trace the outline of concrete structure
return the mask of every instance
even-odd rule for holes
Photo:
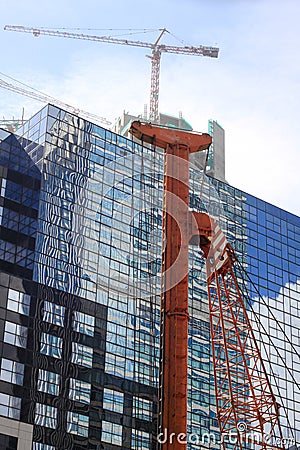
[[[208,133],[212,136],[213,140],[209,153],[207,172],[207,174],[219,180],[225,181],[225,131],[217,121],[213,120],[209,120],[208,127]]]

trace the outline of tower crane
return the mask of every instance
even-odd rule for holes
[[[4,30],[28,33],[32,33],[36,37],[42,35],[46,35],[66,38],[88,40],[99,42],[125,45],[152,49],[152,55],[148,56],[151,60],[151,78],[150,101],[150,121],[154,122],[158,122],[159,82],[161,53],[167,53],[180,54],[198,56],[206,56],[214,58],[218,58],[219,49],[217,47],[203,46],[174,46],[164,45],[159,43],[164,34],[169,31],[165,28],[161,29],[160,34],[154,43],[115,38],[116,37],[104,36],[90,35],[51,29],[9,25],[5,25]]]
[[[183,450],[187,448],[187,438],[188,324],[189,320],[188,301],[188,245],[198,245],[206,262],[206,271],[216,402],[222,449],[244,450],[246,444],[254,445],[257,450],[284,450],[281,428],[279,420],[279,407],[272,389],[247,312],[239,285],[234,272],[234,265],[237,260],[235,253],[216,221],[204,213],[189,211],[189,157],[190,153],[208,149],[212,141],[211,135],[167,129],[136,121],[131,124],[130,132],[137,138],[147,143],[163,148],[165,156],[163,204],[163,230],[164,242],[162,260],[163,281],[161,301],[159,416],[159,435],[165,437],[160,448],[164,450]]]
[[[34,99],[46,103],[50,103],[71,113],[72,114],[78,114],[87,119],[99,123],[101,123],[108,126],[112,123],[105,118],[98,116],[76,108],[57,99],[28,86],[27,85],[27,89],[8,82],[0,78],[0,88],[6,89]]]

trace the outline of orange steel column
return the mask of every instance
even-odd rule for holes
[[[163,230],[165,234],[165,246],[163,254],[163,272],[164,278],[161,310],[162,320],[162,333],[161,337],[162,347],[161,375],[162,383],[162,423],[163,429],[160,430],[167,439],[162,446],[163,450],[181,450],[186,448],[187,419],[187,374],[188,352],[188,324],[189,320],[188,309],[188,243],[186,238],[188,234],[187,226],[188,220],[187,216],[189,196],[189,147],[177,144],[167,146],[165,153],[164,193],[163,210]],[[176,279],[179,275],[171,269],[175,267],[180,251],[180,271],[183,277],[178,283]],[[186,208],[180,208],[181,201],[185,203]],[[181,158],[182,163],[178,165],[178,157]],[[174,194],[179,201],[174,202]]]
[[[198,235],[198,223],[203,232],[203,244],[208,244],[207,237],[210,233],[210,221],[207,215],[195,215],[189,211],[189,154],[208,149],[212,141],[211,135],[205,134],[193,133],[180,130],[172,130],[135,121],[131,125],[130,132],[137,138],[147,143],[159,146],[165,150],[163,206],[163,220],[164,246],[162,258],[163,267],[162,271],[163,279],[161,303],[160,373],[159,401],[160,405],[159,432],[159,448],[163,450],[186,450],[187,430],[187,408],[188,324],[189,320],[188,309],[188,248],[190,237],[194,234]]]

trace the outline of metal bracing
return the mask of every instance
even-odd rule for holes
[[[211,337],[214,371],[217,411],[223,450],[227,449],[230,440],[234,442],[233,450],[243,450],[246,443],[255,444],[255,449],[282,449],[283,445],[278,406],[269,381],[256,339],[249,319],[240,288],[233,269],[236,259],[235,252],[228,242],[223,232],[215,221],[211,218],[211,227],[212,233],[209,252],[206,261]]]
[[[282,436],[279,422],[278,405],[273,394],[245,306],[233,269],[233,261],[230,257],[226,265],[212,272],[208,279],[208,290],[210,317],[212,350],[213,356],[217,411],[222,439],[222,448],[227,450],[229,441],[234,442],[233,450],[243,450],[245,443],[251,443],[256,445],[256,449],[276,450],[282,449]],[[228,243],[225,251],[233,255]]]
[[[159,95],[159,87],[160,67],[161,51],[157,50],[153,50],[150,58],[152,63],[151,64],[151,79],[150,102],[150,120],[153,122],[158,123],[159,119],[158,107]]]

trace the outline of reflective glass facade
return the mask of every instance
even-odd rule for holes
[[[1,325],[0,415],[33,424],[33,449],[156,449],[158,373],[162,234],[161,227],[163,157],[159,149],[147,148],[52,106],[48,106],[26,123],[17,136],[0,129],[0,244],[1,272],[0,277]],[[245,298],[278,401],[282,403],[281,413],[285,436],[292,440],[299,429],[299,362],[300,219],[220,181],[206,177],[192,164],[190,206],[194,211],[205,211],[217,219],[238,254],[237,277],[246,294]],[[219,448],[214,391],[208,308],[204,263],[199,249],[190,246],[189,290],[190,294],[188,431],[194,438],[188,443],[188,449]],[[211,432],[215,438],[206,437]]]

